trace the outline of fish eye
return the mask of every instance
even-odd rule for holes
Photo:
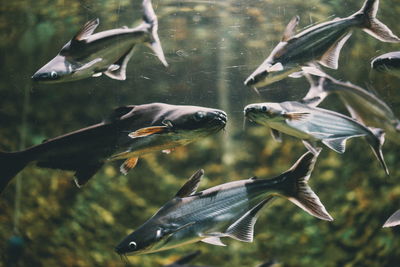
[[[50,77],[54,79],[57,78],[58,74],[57,76],[57,72],[53,71],[50,73]]]
[[[263,111],[261,112],[267,112],[267,107],[266,106],[262,106],[261,110]]]
[[[132,243],[131,241],[128,245],[129,249],[133,250],[136,249],[137,245],[136,243],[132,241]]]
[[[194,114],[194,119],[197,121],[199,121],[203,119],[206,115],[205,112],[199,111],[200,112],[196,112],[195,116]]]

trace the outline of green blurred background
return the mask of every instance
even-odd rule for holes
[[[297,100],[304,96],[309,86],[305,79],[287,79],[261,90],[260,96],[244,86],[243,81],[268,55],[279,40],[286,24],[295,15],[301,16],[300,28],[338,16],[345,17],[358,10],[364,1],[336,0],[274,0],[188,1],[154,0],[153,4],[159,19],[159,34],[170,68],[164,68],[147,47],[141,46],[128,64],[126,81],[116,81],[104,76],[70,83],[49,85],[33,85],[30,80],[32,74],[57,54],[59,50],[88,19],[100,17],[99,31],[140,23],[140,0],[67,0],[24,0],[12,1],[0,0],[0,150],[12,151],[39,143],[44,139],[54,137],[99,122],[116,106],[156,102],[197,105],[224,109],[228,114],[229,122],[226,131],[176,150],[170,154],[151,154],[140,159],[137,167],[126,176],[120,174],[117,165],[109,163],[81,190],[72,184],[72,173],[38,168],[31,164],[20,173],[21,193],[16,203],[15,178],[0,197],[0,266],[125,266],[113,249],[120,240],[140,225],[173,196],[189,176],[201,167],[207,172],[199,189],[256,175],[263,178],[272,177],[286,170],[306,150],[300,141],[286,136],[282,145],[273,141],[267,128],[249,123],[243,128],[243,106],[253,102]],[[155,254],[129,257],[132,266],[161,266],[172,262],[184,254],[199,249],[204,253],[192,263],[213,266],[256,266],[265,260],[276,260],[279,266],[397,266],[400,262],[400,228],[381,229],[382,223],[400,207],[399,147],[388,140],[382,149],[392,176],[387,178],[364,139],[356,138],[348,142],[346,154],[341,155],[324,148],[309,182],[336,221],[326,222],[313,218],[287,200],[279,199],[263,211],[255,227],[255,241],[250,244],[228,239],[226,248],[199,243]],[[338,71],[326,70],[332,76],[374,90],[400,117],[400,79],[370,71],[370,61],[375,56],[399,49],[399,45],[382,43],[358,29],[342,50]],[[381,1],[378,17],[396,33],[400,35],[400,6],[396,0]],[[22,250],[15,255],[9,251],[10,238],[16,235],[23,238]],[[330,96],[322,106],[345,112],[338,98]],[[15,214],[21,214],[16,222]]]

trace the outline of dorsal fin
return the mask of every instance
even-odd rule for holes
[[[112,122],[119,119],[123,116],[127,114],[132,111],[135,107],[136,106],[130,105],[128,106],[123,106],[115,108],[111,113],[105,120],[107,122]]]
[[[297,26],[300,20],[299,16],[294,16],[290,21],[286,27],[284,33],[282,37],[282,42],[286,42],[292,38],[295,34],[295,29]]]
[[[89,20],[89,21],[85,23],[85,24],[73,38],[72,40],[75,41],[81,41],[89,36],[93,34],[94,30],[96,29],[99,24],[99,19],[97,18],[95,19]]]
[[[195,193],[199,185],[200,181],[204,174],[204,170],[202,169],[199,170],[191,176],[191,178],[183,185],[181,189],[177,192],[176,197],[180,197],[181,198],[189,196]]]

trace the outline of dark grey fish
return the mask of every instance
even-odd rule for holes
[[[119,243],[115,249],[119,255],[132,254],[142,254],[151,253],[201,241],[215,245],[224,246],[220,238],[228,237],[245,242],[253,242],[254,226],[261,209],[277,195],[281,196],[286,198],[313,216],[325,220],[332,221],[332,217],[328,214],[318,197],[307,184],[317,158],[318,152],[315,156],[310,151],[301,157],[289,170],[273,179],[259,179],[253,178],[227,183],[196,193],[200,180],[204,172],[200,170],[194,174],[178,192],[175,197],[164,205],[160,210],[141,226]]]
[[[295,29],[299,21],[299,17],[294,17],[288,25],[284,33],[282,40],[274,49],[265,61],[246,79],[245,84],[257,88],[270,84],[283,79],[290,75],[297,77],[301,75],[300,71],[307,73],[315,73],[319,71],[315,68],[306,65],[316,62],[329,68],[337,69],[340,51],[346,42],[350,37],[353,29],[360,28],[380,41],[398,43],[400,39],[392,33],[390,29],[376,18],[376,14],[378,10],[379,0],[366,0],[362,8],[354,14],[346,18],[339,19],[339,18],[313,26],[295,35]]]
[[[35,73],[32,77],[33,80],[38,82],[55,83],[78,80],[90,77],[97,77],[102,75],[103,73],[113,79],[122,80],[126,80],[126,69],[128,62],[133,55],[134,49],[137,44],[145,44],[150,47],[164,65],[168,67],[157,32],[158,28],[158,21],[154,11],[150,0],[143,0],[143,23],[134,28],[123,27],[123,28],[109,30],[97,33],[93,33],[99,24],[99,19],[89,20],[83,27],[61,50],[58,55]]]
[[[175,147],[185,145],[196,140],[218,132],[225,127],[227,118],[225,112],[220,110],[194,106],[182,106],[157,103],[150,104],[125,106],[117,108],[105,121],[43,142],[43,143],[18,152],[0,152],[0,192],[4,190],[9,181],[30,162],[36,162],[38,167],[75,171],[75,181],[78,186],[84,185],[106,162],[119,159],[125,160],[120,169],[125,174],[136,165],[139,156],[158,151],[168,152]]]
[[[371,92],[349,82],[342,82],[326,74],[325,77],[321,78],[316,82],[314,80],[310,80],[311,86],[308,93],[304,98],[302,102],[308,105],[315,106],[319,105],[325,98],[329,94],[337,94],[346,107],[352,117],[366,125],[383,129],[385,132],[385,137],[399,144],[400,144],[400,120],[395,115],[390,107],[381,99]]]
[[[164,266],[165,267],[210,267],[212,266],[196,265],[189,265],[188,263],[201,254],[201,251],[199,250],[196,251],[186,255],[172,263]]]
[[[274,130],[272,132],[276,139],[280,139],[280,133],[284,133],[301,139],[306,147],[313,152],[316,150],[316,142],[320,141],[331,149],[339,153],[344,153],[346,142],[349,138],[358,137],[365,137],[372,150],[387,174],[389,173],[382,154],[382,146],[384,142],[384,131],[378,128],[374,129],[368,128],[359,122],[349,117],[336,112],[320,108],[312,107],[296,101],[288,101],[280,103],[261,103],[251,104],[245,107],[244,111],[247,118],[255,122],[269,127]]]
[[[395,76],[400,77],[400,51],[395,51],[397,52],[393,52],[387,53],[375,58],[371,63],[371,68],[380,72],[385,72]]]
[[[391,227],[396,226],[400,224],[400,210],[398,210],[393,214],[392,214],[384,224],[383,226],[384,228],[389,227]]]

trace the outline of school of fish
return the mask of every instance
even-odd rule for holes
[[[306,77],[311,85],[305,98],[294,101],[249,103],[244,109],[244,117],[253,122],[268,127],[275,141],[282,142],[282,133],[301,140],[308,151],[301,156],[291,168],[273,178],[261,179],[255,177],[221,184],[201,191],[197,190],[204,173],[202,169],[195,172],[182,188],[151,217],[121,241],[115,248],[116,253],[124,256],[153,253],[199,242],[225,247],[222,238],[230,238],[244,242],[253,242],[254,228],[261,211],[277,197],[285,198],[312,216],[329,222],[333,219],[308,183],[321,150],[319,142],[338,153],[345,153],[347,139],[358,137],[364,138],[386,174],[389,175],[389,169],[385,162],[382,149],[386,138],[400,145],[400,121],[388,105],[374,94],[349,82],[342,82],[325,73],[320,66],[338,70],[340,52],[352,34],[353,30],[360,29],[382,42],[400,43],[400,39],[384,24],[376,18],[380,0],[366,0],[360,10],[345,18],[338,18],[318,24],[296,33],[300,18],[296,15],[287,25],[281,40],[256,70],[244,81],[245,85],[257,89],[280,81],[288,77]],[[227,114],[222,110],[197,106],[172,105],[163,103],[150,103],[117,107],[102,122],[44,141],[40,144],[15,152],[0,152],[0,193],[5,190],[12,178],[31,162],[35,162],[38,167],[74,171],[74,182],[79,187],[85,185],[105,163],[112,161],[123,160],[120,170],[125,175],[136,166],[140,156],[149,153],[161,152],[169,153],[175,148],[218,133],[226,127]],[[126,27],[94,33],[99,23],[98,19],[89,20],[62,48],[59,53],[32,76],[33,81],[41,83],[58,83],[76,81],[104,74],[115,80],[126,80],[127,63],[133,55],[135,46],[139,44],[148,45],[164,66],[168,66],[158,35],[158,20],[150,0],[144,0],[142,4],[143,10],[143,22],[135,28]],[[371,69],[400,77],[400,51],[384,54],[372,60]],[[318,107],[330,94],[337,94],[351,116]],[[391,227],[400,224],[400,209],[384,223],[383,227]],[[182,266],[196,256],[197,252],[167,266]]]

